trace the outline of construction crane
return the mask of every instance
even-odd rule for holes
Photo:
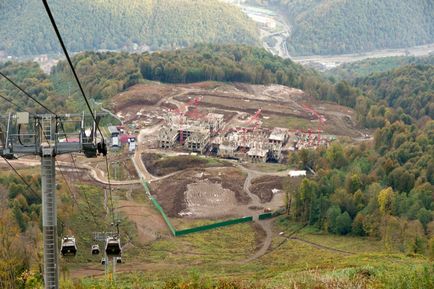
[[[323,115],[320,114],[311,107],[310,107],[307,105],[303,105],[303,107],[305,110],[306,111],[318,119],[318,125],[317,129],[318,137],[317,144],[320,145],[321,135],[322,127],[326,119]],[[308,130],[309,134],[309,140],[312,132],[311,129]]]

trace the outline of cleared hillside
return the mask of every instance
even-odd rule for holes
[[[106,0],[87,1],[83,0],[54,0],[49,3],[68,47],[72,51],[78,51],[100,49],[119,49],[124,47],[133,48],[135,43],[140,46],[148,46],[152,49],[167,49],[186,46],[196,43],[240,43],[256,45],[257,41],[255,24],[240,11],[229,5],[211,0],[158,0],[128,0],[124,1]],[[0,25],[8,29],[0,29],[0,51],[5,49],[8,54],[19,55],[29,55],[60,52],[60,48],[41,2],[36,0],[0,1]]]
[[[430,0],[414,0],[410,1],[392,0],[368,0],[364,1],[356,0],[326,0],[322,1],[314,0],[255,0],[254,2],[264,5],[268,5],[280,10],[286,17],[292,28],[292,34],[288,42],[288,46],[292,54],[297,55],[324,54],[336,54],[360,52],[386,48],[399,48],[425,44],[434,42],[434,3]]]

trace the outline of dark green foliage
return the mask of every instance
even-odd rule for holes
[[[336,218],[336,222],[335,227],[336,233],[343,235],[344,235],[348,234],[351,230],[352,224],[352,220],[348,213],[346,211],[340,215]]]
[[[44,103],[51,109],[54,107],[49,103],[55,103],[61,107],[65,104],[65,99],[57,98],[53,88],[52,83],[49,78],[41,69],[37,63],[29,62],[21,62],[17,63],[13,62],[8,62],[4,63],[0,63],[0,71],[14,81],[35,98]],[[7,97],[15,103],[19,105],[22,109],[44,113],[46,112],[45,110],[22,93],[6,80],[2,77],[0,77],[0,95]],[[15,106],[1,99],[2,104],[0,110],[3,112],[10,111],[14,111],[18,110]]]
[[[149,0],[130,0],[126,1],[108,0],[91,1],[75,0],[66,1],[54,0],[49,3],[69,51],[81,51],[85,50],[133,48],[137,45],[146,45],[152,50],[184,47],[197,43],[241,43],[254,45],[258,43],[256,27],[254,23],[239,10],[227,4],[211,0],[161,0],[157,1]],[[19,0],[0,3],[0,26],[8,29],[0,29],[0,50],[4,50],[13,55],[29,55],[60,52],[60,48],[41,1],[31,0]]]

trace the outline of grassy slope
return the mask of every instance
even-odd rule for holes
[[[119,275],[117,284],[113,284],[113,288],[134,288],[138,286],[142,288],[178,288],[174,284],[187,286],[181,288],[215,288],[206,286],[223,282],[220,280],[231,280],[240,286],[231,288],[294,288],[294,283],[299,288],[336,288],[336,283],[347,288],[355,288],[356,284],[363,284],[364,288],[381,288],[392,279],[429,265],[429,261],[421,256],[407,256],[393,252],[385,252],[380,241],[360,238],[324,235],[307,228],[296,236],[330,247],[349,251],[354,254],[337,253],[327,249],[319,249],[311,245],[295,240],[284,241],[283,237],[278,236],[277,232],[285,227],[276,227],[271,251],[259,259],[246,264],[240,262],[254,252],[256,233],[249,224],[243,224],[203,233],[157,241],[143,250],[139,258],[141,262],[130,265],[143,272]],[[81,283],[86,288],[109,288],[101,287],[106,281],[99,279],[84,279]]]

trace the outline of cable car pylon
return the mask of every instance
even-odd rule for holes
[[[78,152],[84,153],[86,157],[96,157],[99,153],[106,154],[107,150],[102,134],[102,142],[97,142],[96,130],[93,129],[91,134],[87,134],[85,126],[89,122],[86,115],[82,114],[55,115],[51,114],[41,114],[31,115],[27,112],[17,112],[5,118],[0,118],[0,127],[5,128],[0,146],[0,157],[12,159],[16,154],[23,155],[37,155],[41,157],[42,210],[44,257],[44,289],[59,289],[59,266],[57,236],[57,218],[56,201],[55,160],[57,155]],[[77,249],[74,237],[65,237],[62,241],[60,254],[65,255],[76,255]],[[66,121],[70,124],[75,122],[74,131],[67,133],[64,129],[62,124]],[[99,125],[92,120],[90,128]]]

